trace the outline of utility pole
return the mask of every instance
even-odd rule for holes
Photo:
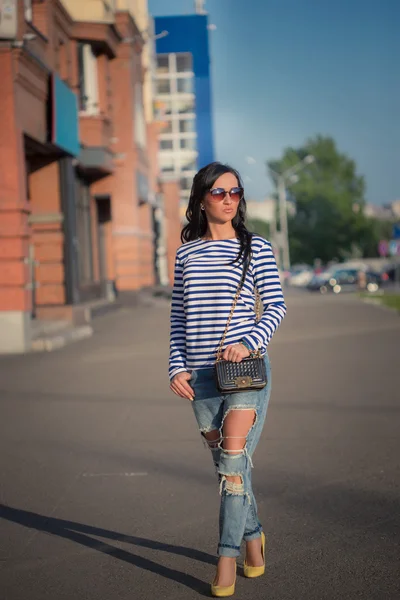
[[[279,206],[279,222],[280,226],[279,230],[280,264],[280,268],[284,270],[290,270],[290,259],[289,244],[288,229],[287,206],[286,185],[292,183],[297,178],[296,173],[312,163],[315,162],[315,157],[311,155],[307,155],[304,159],[282,173],[278,173],[269,167],[269,171],[274,180],[277,187]]]
[[[289,246],[288,229],[287,206],[287,201],[285,181],[283,176],[279,174],[277,185],[278,189],[279,205],[280,236],[280,240],[282,247],[282,261],[283,269],[287,272],[290,268],[290,255]]]

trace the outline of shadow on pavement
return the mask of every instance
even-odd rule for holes
[[[70,540],[83,546],[108,555],[112,557],[182,584],[203,595],[209,597],[209,584],[183,572],[158,564],[148,559],[116,547],[110,544],[93,539],[90,535],[98,536],[122,542],[129,543],[186,557],[210,564],[216,564],[216,559],[211,555],[195,549],[169,544],[134,536],[125,535],[120,533],[66,520],[50,517],[0,504],[0,518],[19,524],[32,529]]]

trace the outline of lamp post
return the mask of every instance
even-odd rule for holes
[[[280,243],[282,250],[282,254],[280,257],[280,265],[283,270],[290,270],[290,256],[288,230],[287,207],[287,199],[286,190],[287,184],[293,182],[296,178],[296,173],[315,161],[314,155],[307,155],[304,159],[292,167],[281,173],[276,173],[273,169],[269,168],[271,174],[276,183],[278,193],[279,205]]]

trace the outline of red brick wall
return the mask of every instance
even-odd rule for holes
[[[28,268],[24,260],[28,256],[29,240],[30,232],[27,221],[29,210],[26,195],[25,171],[22,132],[18,126],[14,100],[13,59],[11,52],[5,49],[0,49],[0,71],[1,75],[0,112],[0,260],[0,311],[29,311],[31,306],[31,296],[26,286],[29,277]]]
[[[150,205],[145,204],[139,208],[139,226],[141,231],[143,232],[139,239],[139,260],[140,266],[139,281],[140,287],[152,286],[155,282],[154,262],[153,253],[153,239],[152,214],[152,210]]]
[[[29,41],[30,47],[50,68],[58,73],[60,77],[68,83],[72,84],[74,56],[72,50],[72,42],[71,38],[73,23],[72,19],[64,7],[60,0],[45,0],[44,2],[32,1],[32,12],[33,16],[32,23],[47,39],[47,43],[37,35],[35,39]],[[30,25],[23,20],[23,0],[20,0],[20,11],[22,28],[26,31],[30,31]]]
[[[79,125],[80,129],[80,138],[83,145],[88,146],[92,146],[111,147],[112,128],[110,120],[102,116],[90,115],[92,116],[81,116]]]
[[[29,176],[30,201],[27,197],[24,134],[42,144],[47,144],[47,117],[48,71],[23,50],[1,48],[0,53],[0,71],[2,83],[0,100],[0,311],[31,311],[32,292],[29,288],[30,280],[30,268],[26,259],[30,256],[29,247],[34,246],[35,257],[40,263],[35,269],[35,275],[40,285],[35,292],[38,304],[64,303],[64,282],[62,221],[57,217],[61,214],[58,166],[57,162],[37,170]],[[33,23],[48,39],[37,36],[29,42],[29,49],[53,70],[59,67],[65,80],[72,74],[69,36],[72,21],[58,0],[33,3]],[[19,39],[25,33],[32,33],[32,27],[24,21],[23,0],[19,0]],[[27,225],[31,213],[35,215],[56,215],[53,223],[49,217],[46,222]],[[56,50],[62,41],[65,51],[62,56]]]
[[[117,56],[103,69],[109,69],[112,94],[112,107],[107,105],[107,99],[102,90],[100,94],[100,102],[104,110],[112,115],[114,143],[112,149],[116,156],[114,173],[106,179],[95,184],[95,193],[110,193],[112,205],[112,237],[111,250],[108,260],[113,266],[117,289],[122,290],[135,290],[154,283],[152,214],[151,207],[147,204],[140,206],[137,191],[137,171],[141,172],[148,178],[151,190],[153,185],[146,151],[136,147],[134,136],[134,127],[135,83],[142,74],[140,48],[129,43],[119,45]],[[123,37],[132,37],[137,31],[128,13],[118,13],[117,18],[117,27]]]
[[[44,145],[47,141],[47,125],[46,121],[48,72],[22,50],[0,49],[0,71],[2,79],[0,104],[0,310],[30,310],[32,292],[28,289],[29,269],[25,259],[29,256],[29,247],[33,245],[38,265],[34,271],[39,284],[36,294],[36,300],[40,307],[65,303],[65,292],[63,258],[63,233],[60,196],[59,169],[57,161],[36,170],[29,175],[30,201],[27,200],[24,134]],[[157,190],[157,143],[155,131],[149,128],[148,149],[136,148],[134,137],[134,82],[142,79],[141,50],[140,45],[120,44],[117,58],[111,60],[105,56],[98,57],[100,113],[99,117],[82,117],[80,125],[82,141],[88,145],[109,147],[116,155],[114,173],[92,184],[93,253],[97,270],[97,220],[94,196],[98,194],[110,194],[112,201],[112,222],[106,226],[107,265],[108,277],[116,280],[119,289],[136,289],[154,284],[152,208],[148,205],[138,206],[136,175],[138,170],[148,177],[151,193]],[[78,83],[76,41],[71,39],[73,24],[59,0],[34,2],[34,24],[49,40],[38,36],[29,42],[31,48],[51,70],[57,70],[76,92]],[[125,21],[126,38],[138,32],[127,12],[117,18]],[[24,20],[20,9],[20,35],[33,30]],[[33,218],[31,227],[28,223],[31,212]],[[24,0],[18,0],[22,8]]]
[[[179,211],[179,186],[178,182],[165,182],[162,187],[164,196],[164,209],[166,224],[167,248],[168,272],[170,285],[173,285],[173,281],[175,258],[176,251],[181,244],[180,237],[181,231],[181,227]]]

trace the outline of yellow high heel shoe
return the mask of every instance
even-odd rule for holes
[[[212,596],[217,597],[228,597],[233,595],[235,591],[236,577],[236,563],[235,565],[235,579],[232,585],[230,586],[218,586],[214,584],[214,581],[211,585],[211,590]]]
[[[260,576],[264,574],[265,570],[265,552],[266,540],[264,532],[261,532],[262,548],[262,554],[264,561],[264,565],[255,567],[247,565],[245,560],[243,570],[244,572],[244,576],[248,578],[255,578]]]

